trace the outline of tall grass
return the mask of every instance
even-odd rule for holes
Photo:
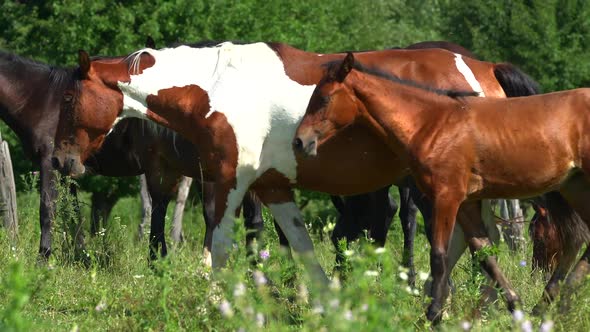
[[[402,232],[396,217],[385,250],[377,250],[366,240],[355,242],[346,253],[351,267],[344,277],[333,273],[334,251],[326,233],[330,229],[324,227],[313,235],[318,259],[334,279],[328,291],[313,288],[301,266],[295,263],[280,249],[271,222],[265,223],[265,238],[258,245],[259,256],[256,265],[250,264],[244,245],[245,232],[240,221],[235,226],[235,245],[231,252],[228,267],[214,274],[200,264],[204,228],[200,207],[194,202],[188,205],[184,228],[186,242],[172,250],[167,258],[159,260],[152,269],[147,264],[148,240],[138,241],[135,233],[140,217],[139,198],[125,198],[116,205],[107,228],[97,236],[85,238],[85,253],[89,259],[80,261],[63,254],[69,250],[66,242],[60,242],[58,234],[65,219],[58,219],[54,234],[55,256],[49,264],[38,264],[36,254],[39,237],[38,222],[38,196],[34,190],[19,195],[20,239],[13,245],[0,229],[0,330],[25,331],[174,331],[178,330],[201,331],[381,331],[429,330],[430,326],[423,313],[429,300],[423,295],[422,288],[428,269],[429,246],[419,227],[416,241],[417,289],[410,289],[406,284],[407,274],[400,266],[402,254]],[[546,318],[513,316],[508,313],[502,300],[488,305],[478,313],[481,303],[481,287],[488,282],[465,256],[453,273],[455,291],[448,303],[441,330],[457,331],[467,328],[476,331],[539,330],[543,321],[545,329],[552,321],[556,330],[590,330],[590,289],[586,286],[576,292],[570,312],[562,315],[556,306],[551,307]],[[544,283],[541,273],[531,273],[529,263],[530,245],[521,253],[510,253],[502,243],[497,249],[499,263],[523,299],[523,311],[528,313],[541,296]],[[89,216],[88,195],[83,193],[81,206],[84,215]],[[313,211],[323,209],[324,203],[310,202],[306,208]]]

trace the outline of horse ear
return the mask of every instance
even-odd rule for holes
[[[150,48],[154,49],[156,48],[154,39],[149,35],[148,35],[146,39],[145,46],[146,48]]]
[[[349,51],[347,54],[336,73],[335,79],[339,82],[343,82],[346,77],[350,72],[354,66],[355,60],[353,54]]]
[[[90,70],[90,58],[87,52],[83,50],[79,50],[79,64],[81,76],[83,79],[87,78],[89,70]]]

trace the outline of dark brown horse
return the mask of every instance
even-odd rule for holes
[[[550,221],[550,217],[546,207],[533,201],[532,205],[535,212],[531,220],[529,227],[529,234],[533,243],[532,270],[540,270],[549,274],[553,272],[557,266],[563,253],[563,246],[558,229],[554,223]]]
[[[161,256],[167,255],[167,248],[164,229],[167,206],[177,190],[182,176],[192,177],[197,183],[196,188],[200,189],[203,203],[203,214],[206,228],[205,241],[211,236],[213,227],[213,189],[211,183],[202,181],[198,166],[200,162],[198,154],[193,145],[172,131],[168,129],[140,119],[125,119],[119,123],[107,137],[101,149],[87,160],[85,164],[92,173],[108,176],[118,177],[145,174],[152,203],[151,225],[149,239],[149,256],[151,260],[155,259],[159,250]],[[247,244],[262,231],[262,216],[260,202],[248,193],[243,202],[245,225],[250,232],[247,233]]]
[[[228,43],[195,47],[185,46],[159,50],[143,49],[127,57],[89,59],[86,53],[81,52],[77,87],[65,94],[54,159],[63,172],[78,174],[85,170],[81,162],[100,146],[117,117],[133,115],[151,119],[177,131],[196,145],[203,160],[203,173],[216,184],[216,222],[220,222],[213,235],[213,266],[223,266],[232,242],[230,236],[236,208],[248,189],[253,189],[261,200],[267,204],[295,250],[299,252],[314,280],[326,282],[325,275],[313,254],[313,247],[293,198],[292,187],[297,185],[308,189],[343,195],[367,192],[396,181],[406,168],[377,136],[366,135],[365,130],[358,126],[351,127],[325,146],[319,157],[314,159],[296,158],[291,147],[292,136],[314,87],[324,73],[327,64],[343,58],[345,54],[321,54],[305,52],[286,45],[260,43],[240,45]],[[485,63],[440,50],[389,50],[358,53],[358,57],[370,64],[382,66],[389,72],[438,86],[472,89],[489,96],[506,96],[500,83],[507,73],[518,78],[518,72],[510,65]],[[346,158],[351,155],[363,155],[363,162]],[[387,172],[397,169],[397,175]],[[494,221],[485,219],[488,225]]]
[[[560,205],[562,210],[571,210],[567,203],[571,204],[585,221],[590,221],[590,212],[585,201],[590,193],[590,184],[586,178],[590,173],[590,141],[584,134],[590,130],[590,89],[581,89],[549,94],[518,98],[469,98],[477,93],[428,88],[412,81],[402,80],[372,66],[361,66],[350,52],[344,60],[330,68],[311,96],[307,111],[298,128],[293,143],[295,148],[306,156],[318,155],[318,147],[332,140],[338,133],[355,124],[365,128],[367,135],[376,135],[400,161],[414,177],[422,191],[434,202],[433,235],[431,254],[431,270],[433,274],[432,302],[426,315],[431,321],[440,319],[442,300],[447,288],[446,279],[450,272],[446,258],[450,238],[457,216],[477,207],[477,199],[504,197],[528,197],[552,190],[559,190],[551,194],[564,201],[561,195],[568,201]],[[563,240],[573,242],[589,240],[587,225],[578,218],[555,221]],[[481,262],[482,266],[502,288],[510,309],[515,308],[519,298],[498,268],[493,257],[484,257]],[[471,247],[475,251],[489,244],[484,226],[475,218],[469,220],[459,219]],[[569,285],[578,281],[589,271],[590,247],[568,279]],[[547,297],[554,298],[558,286],[554,279],[564,278],[559,265],[546,290]],[[546,162],[538,166],[535,172],[530,172],[528,166],[534,164],[541,150]],[[564,252],[563,261],[570,261],[575,258],[577,251]],[[524,120],[530,125],[525,132],[519,128]]]
[[[63,94],[67,89],[71,89],[71,78],[75,69],[59,68],[22,58],[16,55],[0,51],[0,117],[17,135],[27,156],[40,168],[40,205],[39,210],[41,234],[39,249],[40,258],[47,258],[51,253],[51,227],[55,211],[54,203],[57,195],[54,184],[55,178],[51,161],[53,146],[59,115],[59,110]],[[70,190],[75,193],[75,186]]]

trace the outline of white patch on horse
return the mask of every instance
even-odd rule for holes
[[[328,285],[328,279],[324,271],[318,261],[314,253],[313,244],[305,226],[299,209],[293,201],[268,205],[269,209],[285,235],[294,251],[300,256],[308,271],[312,280],[320,285]]]
[[[243,45],[224,43],[211,48],[194,48],[183,46],[171,49],[155,50],[147,49],[134,52],[136,58],[145,51],[155,58],[155,64],[138,75],[130,75],[130,83],[120,82],[119,86],[124,95],[124,116],[145,117],[147,110],[146,96],[157,95],[159,90],[195,85],[207,92],[210,103],[206,117],[215,112],[223,113],[233,129],[237,141],[238,157],[236,187],[230,191],[221,223],[214,229],[212,241],[212,267],[224,266],[231,243],[231,232],[233,228],[234,212],[241,202],[249,186],[268,169],[273,168],[295,183],[297,164],[291,145],[291,141],[315,86],[303,86],[288,77],[281,59],[266,43]],[[295,241],[294,245],[304,251],[311,250],[310,241]],[[309,238],[304,227],[295,238]],[[319,263],[310,263],[317,271]],[[285,213],[293,214],[293,209],[287,209]],[[286,220],[282,214],[277,219]]]
[[[456,66],[460,73],[463,75],[467,82],[471,87],[473,91],[478,92],[480,97],[486,97],[481,86],[475,77],[473,73],[469,67],[464,61],[461,54],[455,54],[455,60]]]
[[[146,97],[150,95],[157,95],[158,91],[169,88],[195,85],[207,92],[210,102],[210,109],[207,116],[214,112],[223,113],[234,131],[238,145],[238,164],[237,168],[238,180],[242,175],[247,178],[238,181],[238,185],[248,186],[268,169],[273,168],[284,175],[293,183],[296,179],[296,161],[291,145],[291,141],[300,120],[304,114],[307,104],[315,85],[304,86],[290,79],[279,56],[265,43],[238,45],[228,42],[207,48],[193,48],[186,46],[159,50],[145,49],[135,52],[133,56],[137,57],[145,51],[155,58],[155,64],[140,74],[130,76],[130,82],[119,82],[119,86],[124,95],[124,116],[133,116],[145,118],[147,107]],[[240,193],[245,193],[247,188],[235,188]],[[243,198],[236,195],[235,200]]]

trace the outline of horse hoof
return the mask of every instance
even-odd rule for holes
[[[441,310],[440,306],[435,305],[431,304],[428,309],[426,315],[427,319],[433,323],[433,325],[438,325],[441,321],[442,316],[441,314]]]

